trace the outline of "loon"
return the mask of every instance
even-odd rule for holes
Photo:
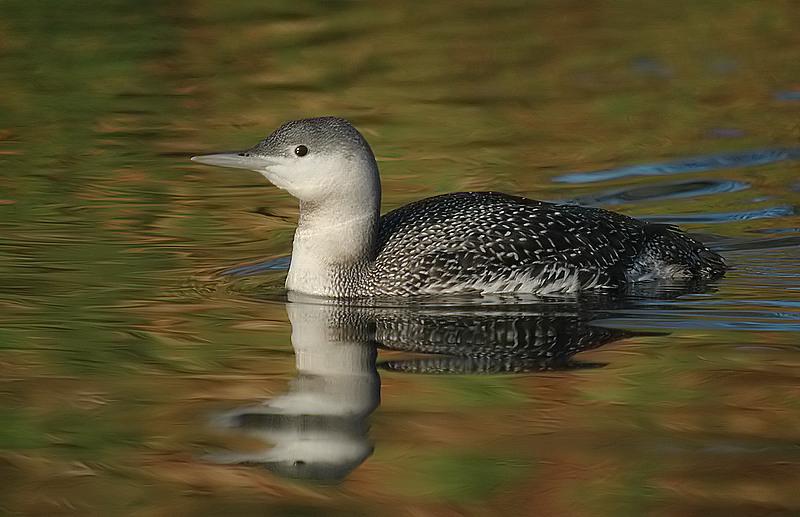
[[[351,298],[476,292],[486,294],[503,293],[568,294],[590,289],[617,288],[633,282],[657,279],[714,279],[725,273],[724,259],[674,226],[649,223],[607,210],[539,201],[497,192],[458,192],[422,199],[380,216],[381,190],[378,166],[371,148],[360,132],[346,119],[328,116],[286,122],[256,145],[244,151],[194,156],[191,160],[203,164],[257,171],[274,185],[299,199],[300,210],[286,286],[289,291],[330,298]]]

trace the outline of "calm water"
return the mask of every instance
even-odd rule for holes
[[[0,513],[108,515],[320,514],[756,515],[800,513],[800,124],[800,11],[793,2],[453,2],[399,3],[261,1],[109,2],[6,0],[0,19],[0,477]],[[679,223],[725,254],[734,269],[714,284],[646,286],[618,296],[546,301],[518,298],[428,300],[382,307],[338,306],[288,299],[281,290],[297,209],[293,200],[252,173],[193,165],[188,155],[249,146],[285,119],[336,113],[352,119],[371,141],[382,166],[385,210],[425,196],[456,190],[493,190],[604,207],[657,221]]]

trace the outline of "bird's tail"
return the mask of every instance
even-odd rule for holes
[[[645,247],[638,262],[647,263],[649,267],[655,270],[667,271],[667,274],[658,275],[664,277],[706,279],[714,279],[723,275],[727,269],[727,265],[722,257],[676,227],[671,225],[661,224],[648,224],[646,230],[646,238]]]

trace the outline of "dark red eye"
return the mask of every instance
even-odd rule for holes
[[[305,145],[300,145],[295,148],[294,152],[297,156],[301,157],[307,155],[309,150],[308,149]]]

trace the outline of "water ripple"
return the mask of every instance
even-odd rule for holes
[[[800,91],[780,91],[776,92],[774,96],[776,100],[783,101],[800,101]]]
[[[586,172],[577,172],[564,174],[554,178],[555,182],[570,183],[591,183],[633,176],[654,176],[708,171],[721,169],[738,168],[760,166],[782,161],[800,159],[800,148],[778,148],[697,156],[673,161],[657,163],[643,164]]]
[[[220,275],[243,277],[255,275],[270,271],[279,271],[288,270],[291,259],[290,255],[281,257],[273,258],[263,262],[232,267],[221,272]]]
[[[619,204],[631,202],[646,201],[666,199],[678,199],[740,191],[749,188],[750,184],[744,182],[731,180],[704,180],[635,187],[626,189],[603,192],[597,194],[584,196],[574,199],[572,203],[582,205],[598,205]]]
[[[780,311],[771,311],[752,309],[740,311],[715,309],[706,311],[701,310],[693,311],[683,309],[663,310],[656,311],[643,309],[641,310],[626,310],[617,315],[593,321],[593,324],[609,328],[619,328],[630,329],[634,327],[639,329],[660,331],[667,330],[700,330],[728,330],[782,332],[800,332],[800,315],[794,312]]]
[[[695,214],[677,215],[655,215],[642,217],[641,219],[651,222],[668,223],[672,224],[695,223],[721,223],[735,221],[739,221],[770,218],[777,218],[794,215],[796,212],[794,207],[789,205],[781,205],[761,209],[745,211],[725,212]]]

